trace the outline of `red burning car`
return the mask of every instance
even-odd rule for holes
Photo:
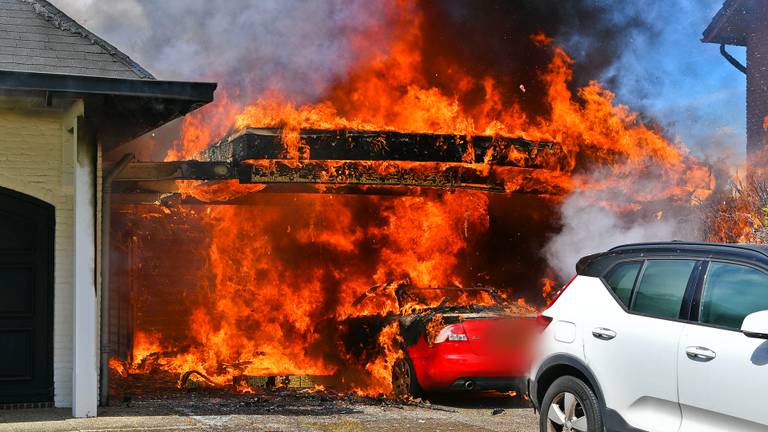
[[[420,396],[426,392],[449,391],[513,391],[522,394],[525,388],[523,378],[528,369],[531,357],[531,343],[538,330],[535,310],[526,306],[508,302],[491,288],[451,288],[429,289],[399,288],[397,294],[403,312],[399,320],[404,356],[394,364],[392,376],[394,393],[397,397]],[[423,306],[434,304],[436,298],[442,299],[434,306]]]

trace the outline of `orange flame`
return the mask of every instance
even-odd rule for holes
[[[436,198],[419,196],[377,201],[381,207],[368,226],[355,225],[355,212],[362,211],[353,200],[331,195],[296,195],[257,206],[205,206],[193,215],[202,219],[211,239],[206,268],[200,269],[200,284],[207,288],[196,297],[184,299],[192,306],[189,322],[188,349],[177,352],[178,342],[140,331],[135,333],[134,358],[137,362],[152,353],[164,353],[161,368],[176,373],[199,369],[217,383],[231,383],[232,375],[336,374],[343,365],[332,357],[337,342],[318,330],[318,323],[325,319],[341,320],[367,315],[401,312],[392,295],[353,305],[354,300],[372,285],[407,279],[416,287],[456,286],[466,282],[459,257],[472,238],[488,229],[488,196],[479,192],[459,191]],[[517,102],[507,103],[497,79],[489,76],[478,79],[462,72],[461,64],[448,69],[453,85],[448,90],[429,87],[423,75],[421,17],[409,0],[395,1],[392,13],[398,19],[393,40],[387,55],[366,54],[345,80],[336,84],[325,101],[297,106],[287,96],[271,93],[242,108],[225,95],[210,107],[185,118],[182,138],[168,154],[168,160],[189,158],[227,132],[248,127],[277,127],[282,129],[286,157],[299,161],[303,145],[299,132],[307,128],[330,129],[386,130],[467,135],[497,135],[556,142],[564,148],[559,172],[531,172],[531,177],[567,192],[579,188],[603,189],[616,188],[632,193],[626,208],[636,208],[646,201],[667,199],[696,204],[708,196],[715,183],[707,168],[693,160],[683,147],[671,142],[656,128],[643,124],[628,107],[615,103],[615,95],[594,81],[574,94],[570,89],[572,59],[545,34],[532,35],[533,41],[552,54],[551,64],[540,76],[547,89],[548,116],[529,117]],[[364,366],[370,380],[350,386],[364,393],[390,393],[391,366],[401,353],[397,343],[397,325],[389,324],[378,335],[380,353]],[[204,201],[224,201],[243,194],[258,191],[264,186],[222,182],[211,186],[189,182],[181,184],[182,191]],[[664,180],[657,189],[638,191],[632,187],[650,169]],[[359,262],[356,252],[364,247],[376,250],[376,262]],[[318,254],[337,261],[332,267],[306,264]],[[609,171],[603,183],[586,174],[596,165]],[[543,279],[542,296],[549,298],[555,281]],[[479,104],[462,104],[477,94],[481,95]],[[519,299],[520,308],[531,308],[523,297]],[[464,162],[483,165],[486,161],[469,159]]]

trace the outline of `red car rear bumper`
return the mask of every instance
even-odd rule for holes
[[[428,391],[453,390],[473,390],[524,391],[523,379],[529,366],[528,356],[520,352],[493,353],[480,349],[471,342],[463,341],[448,341],[429,347],[423,339],[407,349],[418,381],[422,389]]]

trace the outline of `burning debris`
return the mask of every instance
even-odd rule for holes
[[[762,170],[753,168],[753,171],[744,177],[734,179],[728,187],[718,193],[715,199],[707,206],[703,210],[701,217],[706,228],[705,236],[708,241],[728,243],[752,243],[763,244],[768,243],[768,175]]]
[[[385,315],[357,316],[335,323],[343,327],[338,346],[347,360],[366,365],[367,372],[375,374],[380,370],[388,370],[387,363],[401,360],[405,348],[418,342],[423,336],[430,346],[437,342],[448,325],[461,323],[468,319],[514,317],[534,317],[536,310],[522,302],[510,302],[491,288],[449,288],[433,290],[414,290],[407,280],[372,286],[352,303],[357,306],[377,300],[371,296],[395,297],[399,312],[391,312]],[[174,386],[179,389],[231,388],[240,393],[257,393],[259,389],[302,388],[323,391],[327,389],[349,390],[348,371],[321,375],[249,375],[250,368],[258,359],[231,364],[223,363],[218,364],[213,378],[198,370],[188,370],[178,375],[170,372],[168,361],[184,353],[164,351],[155,341],[146,340],[147,336],[142,336],[143,346],[137,350],[145,352],[138,361],[120,361],[114,358],[109,362],[113,373],[113,394],[133,394],[137,392],[149,392],[151,387],[160,393],[169,391],[172,377],[179,376]],[[520,334],[520,327],[511,327],[508,336],[520,340],[528,339],[528,334]],[[361,390],[351,387],[356,393]],[[221,380],[225,376],[232,380]],[[267,353],[255,353],[262,356]]]

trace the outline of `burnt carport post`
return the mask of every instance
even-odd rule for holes
[[[109,262],[110,258],[109,251],[109,244],[111,224],[111,188],[113,179],[135,158],[134,154],[130,153],[125,155],[113,166],[106,169],[102,179],[102,213],[101,236],[102,240],[101,257],[101,276],[102,288],[101,292],[100,351],[100,365],[101,369],[100,382],[100,405],[105,406],[110,402],[108,396],[109,378],[108,368],[109,364],[109,357],[111,352],[109,331],[110,327],[109,312]]]

